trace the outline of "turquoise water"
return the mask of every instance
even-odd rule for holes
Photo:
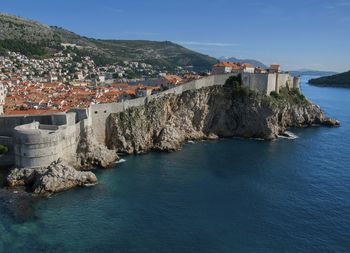
[[[169,154],[152,153],[147,155],[126,157],[126,162],[113,169],[96,172],[101,184],[95,187],[74,190],[56,195],[52,198],[38,201],[34,206],[35,216],[25,221],[12,218],[0,205],[0,252],[350,252],[350,120],[349,116],[350,100],[350,89],[330,88],[318,88],[303,84],[303,92],[322,107],[328,114],[342,121],[342,128],[312,128],[292,130],[299,138],[292,140],[282,139],[270,142],[252,140],[230,139],[185,145],[182,151]]]

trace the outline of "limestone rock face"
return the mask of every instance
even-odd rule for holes
[[[6,181],[7,181],[8,186],[12,187],[17,186],[25,186],[31,190],[34,194],[39,195],[49,195],[58,192],[64,191],[74,187],[80,186],[84,186],[97,183],[97,179],[95,175],[91,172],[84,172],[78,171],[72,167],[63,164],[59,160],[58,162],[54,162],[49,166],[45,168],[37,168],[33,169],[29,168],[13,169],[7,177]]]
[[[115,150],[110,150],[105,146],[98,143],[97,142],[93,133],[94,132],[88,131],[90,132],[83,132],[78,146],[77,155],[77,163],[76,167],[80,169],[90,169],[91,167],[95,167],[106,168],[114,164],[115,161],[120,159],[117,155]]]
[[[185,92],[180,95],[170,94],[164,97],[149,101],[145,107],[130,108],[124,112],[113,114],[109,117],[107,124],[107,144],[110,149],[131,154],[136,153],[143,153],[151,150],[166,151],[173,151],[179,149],[184,142],[188,140],[211,139],[222,137],[233,137],[262,138],[268,140],[276,138],[288,128],[310,126],[316,124],[325,124],[329,121],[319,107],[310,102],[297,92],[289,94],[289,91],[277,98],[266,96],[252,92],[240,92],[231,87],[223,87],[216,86]]]

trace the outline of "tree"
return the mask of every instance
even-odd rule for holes
[[[225,87],[226,86],[240,87],[242,85],[242,81],[241,74],[240,74],[236,76],[232,76],[227,79],[225,83]]]

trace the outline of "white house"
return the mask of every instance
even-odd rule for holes
[[[212,72],[214,75],[219,74],[233,73],[236,72],[238,73],[241,69],[241,65],[236,63],[230,62],[222,62],[215,64],[213,67]]]

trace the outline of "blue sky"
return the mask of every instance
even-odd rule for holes
[[[171,40],[192,49],[215,57],[228,56],[257,59],[267,63],[280,63],[284,69],[293,69],[308,68],[326,70],[344,71],[350,69],[350,0],[267,0],[263,1],[251,0],[179,0],[175,1],[159,0],[130,0],[126,1],[112,0],[0,0],[0,11],[33,19],[52,25],[57,25],[86,36],[98,38],[121,39]]]

